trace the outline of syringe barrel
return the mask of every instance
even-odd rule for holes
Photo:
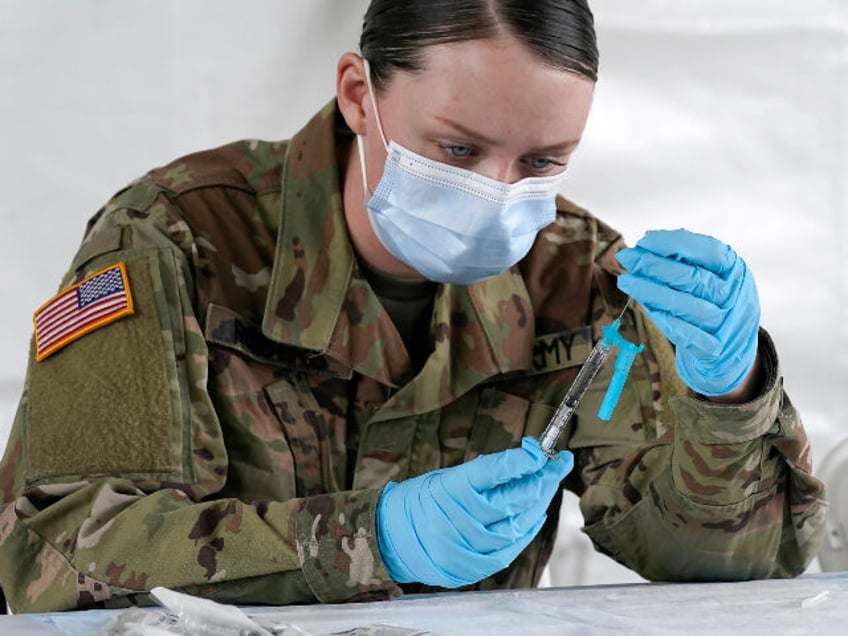
[[[602,338],[592,350],[574,380],[571,384],[549,423],[539,439],[540,446],[546,453],[551,454],[560,436],[570,420],[574,411],[594,378],[604,363],[610,351],[610,343]]]
[[[542,434],[539,438],[539,443],[543,451],[551,455],[563,430],[572,416],[575,406],[569,407],[561,404],[556,413]]]

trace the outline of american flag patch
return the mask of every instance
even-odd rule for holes
[[[60,293],[36,311],[33,318],[35,328],[36,360],[40,361],[73,341],[90,332],[134,312],[125,263],[119,262],[95,273]]]

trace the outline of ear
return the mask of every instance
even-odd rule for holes
[[[366,102],[369,98],[364,62],[360,55],[350,52],[342,54],[337,66],[336,95],[340,111],[348,126],[355,134],[360,135],[365,134],[366,124]]]

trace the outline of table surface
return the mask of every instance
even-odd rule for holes
[[[789,580],[772,580],[731,583],[689,583],[667,584],[647,583],[510,591],[445,593],[429,595],[413,595],[385,602],[335,605],[303,605],[280,607],[242,607],[249,616],[300,628],[286,633],[321,635],[343,632],[361,633],[493,635],[502,633],[539,634],[697,634],[772,635],[815,634],[822,636],[844,632],[848,623],[848,572],[810,574]],[[4,636],[92,635],[116,617],[122,610],[92,610],[88,611],[0,617],[0,633]],[[378,631],[376,625],[390,625],[405,629]]]

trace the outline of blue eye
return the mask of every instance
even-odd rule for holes
[[[535,172],[547,172],[561,169],[566,167],[566,163],[543,157],[530,157],[524,160],[528,167]]]
[[[536,170],[544,170],[550,168],[555,164],[551,160],[541,157],[534,157],[528,161],[531,167]]]
[[[448,155],[456,159],[461,159],[469,157],[472,153],[472,149],[468,146],[448,144],[444,144],[442,147]]]

